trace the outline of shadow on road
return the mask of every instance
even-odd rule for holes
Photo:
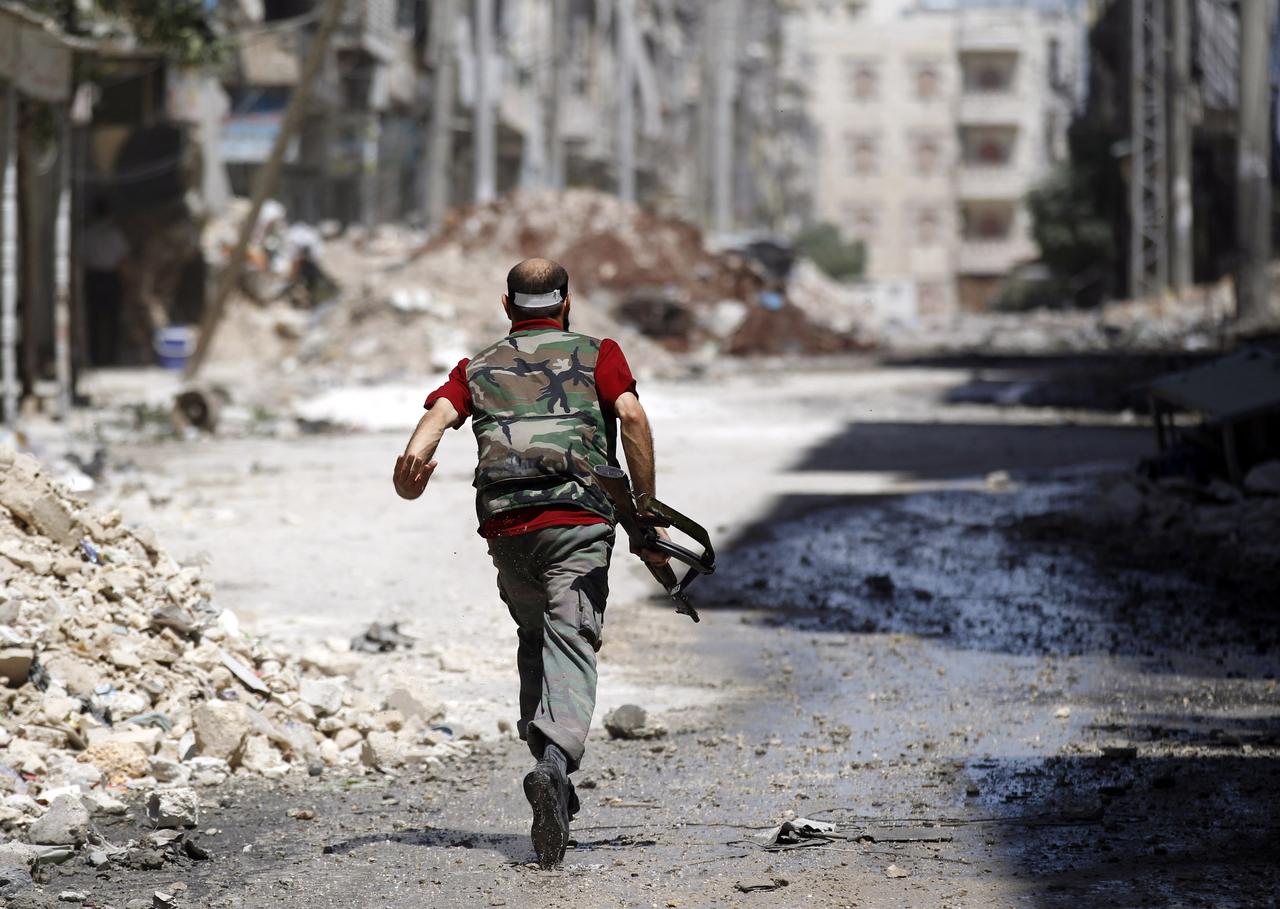
[[[426,827],[418,829],[397,830],[392,832],[368,834],[326,845],[323,850],[324,854],[346,855],[365,846],[383,843],[389,843],[430,848],[455,848],[488,850],[500,854],[513,863],[523,863],[533,860],[534,855],[528,836],[508,833],[467,831],[447,828]]]
[[[1032,764],[999,764],[972,773],[984,792],[999,793],[982,806],[996,815],[1006,811],[1016,816],[987,826],[998,838],[1006,867],[1013,876],[1026,880],[1036,905],[1053,908],[1086,905],[1156,905],[1271,906],[1280,891],[1280,759],[1245,756],[1225,745],[1219,753],[1196,757],[1151,756],[1125,760],[1085,757],[1048,759]]]
[[[914,479],[949,480],[981,476],[999,470],[1033,473],[1090,463],[1135,461],[1152,449],[1151,431],[1138,427],[1009,424],[857,422],[808,451],[791,470],[800,472],[821,471],[878,472]]]

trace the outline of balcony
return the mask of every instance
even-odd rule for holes
[[[1034,247],[1024,239],[1011,236],[1000,239],[984,240],[963,240],[960,246],[958,260],[958,272],[963,275],[1003,275],[1009,273],[1016,266],[1035,257],[1036,253]]]
[[[990,15],[966,17],[957,33],[958,49],[960,53],[981,52],[1022,52],[1027,38],[1027,29],[1016,18],[1011,21]]]
[[[989,200],[995,201],[1018,200],[1025,196],[1030,188],[1030,181],[1027,175],[1012,163],[1001,165],[981,165],[961,164],[957,172],[957,195],[960,200],[966,201]]]
[[[982,126],[1015,126],[1021,122],[1025,114],[1025,98],[1015,91],[967,91],[960,96],[958,111],[958,122],[963,125]]]

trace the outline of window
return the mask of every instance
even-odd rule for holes
[[[934,246],[943,242],[943,217],[941,209],[936,205],[915,205],[910,211],[909,215],[914,245],[920,246]]]
[[[858,202],[845,205],[844,214],[844,234],[853,240],[866,241],[871,239],[875,233],[878,223],[877,210],[873,205]]]
[[[876,100],[879,96],[879,64],[873,60],[853,58],[847,58],[845,62],[846,76],[849,88],[850,96],[855,101],[864,102]]]
[[[962,205],[961,212],[963,236],[966,241],[983,242],[995,242],[1008,239],[1013,227],[1015,208],[1013,202],[970,202]]]
[[[916,98],[922,101],[931,101],[940,97],[942,89],[942,75],[940,63],[933,61],[918,61],[912,65],[912,77],[914,85]]]
[[[960,131],[961,151],[963,163],[968,166],[995,167],[1006,165],[1013,160],[1017,135],[1017,127],[978,126],[976,127],[962,127]]]
[[[913,134],[909,139],[914,172],[920,176],[930,176],[938,174],[941,170],[943,165],[943,139],[940,134],[931,132]]]
[[[918,312],[923,315],[937,315],[945,312],[948,307],[948,297],[947,286],[943,283],[931,281],[922,281],[917,283],[917,304]]]
[[[1018,55],[1014,52],[970,52],[962,56],[962,76],[964,91],[968,93],[1000,93],[1013,91],[1018,60]]]
[[[866,133],[850,133],[846,138],[847,153],[851,172],[860,176],[872,176],[879,172],[879,139],[877,135]]]

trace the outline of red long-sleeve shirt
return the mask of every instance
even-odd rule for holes
[[[574,526],[606,523],[604,518],[585,509],[558,505],[529,507],[501,513],[488,519],[480,528],[480,535],[486,538],[513,536],[552,526]],[[606,421],[615,421],[614,404],[623,393],[636,391],[636,381],[620,346],[611,339],[602,339],[595,370],[597,393]],[[428,409],[439,399],[444,398],[452,404],[460,416],[455,428],[459,428],[474,410],[466,376],[469,359],[462,359],[453,369],[444,383],[428,395],[424,406]],[[560,323],[552,319],[532,319],[513,324],[511,332],[541,329],[561,329]]]

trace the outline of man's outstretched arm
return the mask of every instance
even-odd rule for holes
[[[404,454],[397,458],[393,476],[393,482],[397,493],[404,499],[416,499],[423,493],[437,464],[433,457],[446,429],[455,424],[459,417],[457,409],[447,398],[442,397],[437,399],[419,421],[406,446]]]
[[[632,487],[638,499],[642,500],[647,496],[651,497],[656,494],[655,461],[652,431],[646,414],[637,396],[632,392],[625,392],[615,400],[614,409],[620,423],[622,446],[631,478]],[[639,555],[647,561],[657,563],[666,563],[670,558],[664,553],[653,551],[641,551]],[[663,528],[656,528],[657,533],[664,539],[670,538]]]

